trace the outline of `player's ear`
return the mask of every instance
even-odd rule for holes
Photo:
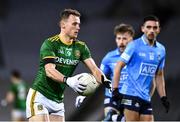
[[[161,27],[159,27],[158,34],[160,33],[161,29]]]
[[[65,26],[65,22],[63,20],[59,22],[60,29],[61,28],[63,28],[64,30]]]
[[[141,26],[141,31],[144,32],[144,25]]]

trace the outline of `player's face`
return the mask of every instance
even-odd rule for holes
[[[125,49],[127,44],[133,39],[131,35],[127,32],[123,33],[117,33],[116,36],[116,42],[117,46],[120,50],[120,52],[123,52]]]
[[[64,22],[64,30],[67,36],[70,36],[68,37],[75,39],[73,38],[77,38],[79,30],[80,30],[80,18],[78,16],[70,15],[68,19]]]
[[[146,21],[142,27],[141,29],[144,34],[145,34],[149,41],[150,40],[154,40],[156,38],[160,31],[159,22],[155,21]]]

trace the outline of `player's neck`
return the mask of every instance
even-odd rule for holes
[[[155,42],[155,40],[156,39],[152,40],[147,39],[148,43],[150,46],[154,46]]]
[[[73,39],[72,39],[68,36],[65,34],[61,32],[58,36],[59,36],[60,40],[65,44],[67,45],[71,45],[73,41]]]

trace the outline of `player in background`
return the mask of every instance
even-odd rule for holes
[[[114,31],[115,39],[117,47],[115,50],[108,52],[104,58],[103,59],[101,63],[100,69],[101,69],[108,79],[110,79],[113,83],[114,68],[116,64],[116,63],[120,58],[120,56],[123,52],[126,47],[126,46],[133,38],[135,33],[133,28],[131,25],[125,24],[124,25],[123,23],[116,26],[115,25]],[[105,117],[103,121],[124,121],[123,114],[123,106],[121,105],[121,101],[123,96],[124,95],[119,92],[122,87],[122,86],[126,79],[127,81],[127,75],[126,68],[124,67],[121,73],[122,73],[122,75],[120,79],[121,81],[118,88],[114,90],[114,96],[112,96],[112,92],[109,89],[105,88],[105,92],[104,107],[105,105],[104,111],[104,115]],[[77,107],[81,107],[80,106],[86,97],[80,95],[76,97],[76,99],[75,106]],[[153,84],[152,86],[150,95],[152,96],[154,94],[155,88],[155,82],[153,79]]]
[[[13,103],[13,108],[11,114],[11,120],[14,121],[25,121],[26,119],[26,97],[28,89],[26,83],[22,80],[20,72],[16,70],[13,70],[11,73],[10,79],[12,83],[9,91],[8,91],[6,96],[4,100],[1,101],[1,105],[4,106],[6,106],[8,104]]]
[[[133,40],[134,33],[135,33],[133,28],[131,25],[125,24],[120,24],[115,26],[114,31],[115,39],[117,47],[116,49],[111,51],[106,54],[101,63],[100,69],[101,69],[108,79],[110,79],[112,82],[113,84],[114,68],[115,66],[117,61],[120,59],[120,56],[123,52],[129,42]],[[127,80],[127,75],[126,68],[125,66],[121,72],[121,77],[120,79],[121,81],[117,88],[114,91],[114,95],[112,99],[112,92],[108,89],[105,88],[105,93],[104,106],[105,106],[104,110],[104,114],[105,116],[104,121],[121,121],[123,116],[123,108],[121,104],[121,101],[123,96],[119,92],[121,88],[123,83]]]
[[[72,76],[73,72],[80,61],[84,62],[84,63],[89,69],[95,77],[98,82],[104,84],[104,86],[110,88],[110,82],[105,76],[102,72],[97,66],[92,58],[89,50],[87,46],[84,42],[77,40],[77,37],[80,30],[80,14],[77,10],[69,9],[64,9],[61,13],[59,24],[60,28],[60,34],[58,34],[45,40],[42,45],[40,51],[40,60],[39,69],[35,80],[32,87],[29,91],[27,98],[26,105],[27,107],[26,112],[27,118],[31,121],[65,121],[64,112],[64,105],[63,100],[65,87],[68,86],[72,88],[76,92],[82,92],[87,88],[78,81],[78,75]]]
[[[153,121],[154,119],[152,112],[151,101],[150,90],[152,85],[152,81],[154,77],[155,78],[156,86],[158,93],[161,98],[161,101],[164,106],[166,110],[167,113],[169,110],[170,105],[166,95],[165,89],[164,70],[163,72],[165,61],[165,47],[157,41],[157,38],[156,38],[160,31],[160,23],[158,18],[152,15],[149,16],[145,17],[141,29],[144,34],[139,38],[133,41],[128,44],[125,50],[122,54],[115,68],[114,73],[114,78],[113,76],[114,81],[113,88],[117,89],[119,85],[119,79],[122,75],[121,72],[124,66],[126,66],[126,68],[128,75],[127,79],[128,78],[121,88],[120,93],[124,94],[122,102],[124,106],[124,113],[126,121]]]

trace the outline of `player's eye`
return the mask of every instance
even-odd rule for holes
[[[159,28],[156,26],[154,26],[153,29],[156,30]]]
[[[145,28],[150,29],[152,28],[152,26],[148,26]]]

